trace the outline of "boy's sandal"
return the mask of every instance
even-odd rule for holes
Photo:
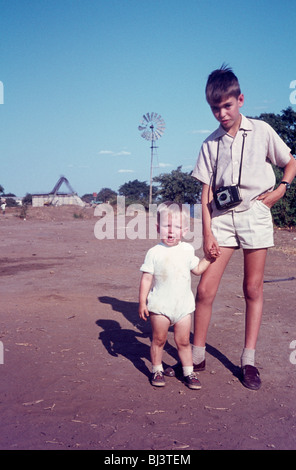
[[[261,387],[261,383],[260,374],[257,368],[251,365],[247,365],[243,367],[242,368],[242,384],[247,388],[253,390],[257,390]]]
[[[194,372],[198,372],[206,370],[205,369],[205,358],[203,361],[198,364],[193,364],[194,370]]]

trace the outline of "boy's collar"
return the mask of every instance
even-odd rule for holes
[[[252,126],[249,120],[245,116],[241,114],[241,121],[240,125],[239,130],[251,131],[252,130]],[[217,132],[215,138],[219,139],[220,138],[227,134],[227,131],[223,128],[221,124],[220,125],[217,130]]]
[[[249,119],[245,117],[245,116],[241,114],[242,117],[240,126],[239,130],[243,130],[248,131],[252,130],[252,125]]]

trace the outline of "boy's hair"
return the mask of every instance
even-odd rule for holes
[[[236,76],[233,72],[231,68],[223,64],[220,69],[215,70],[209,75],[206,86],[206,98],[208,103],[212,105],[220,103],[223,99],[227,99],[231,96],[238,98],[241,93],[239,82]]]
[[[187,205],[171,201],[167,201],[160,204],[157,209],[157,224],[159,225],[161,220],[164,216],[168,217],[169,213],[171,215],[182,215],[182,224],[183,228],[187,228],[188,226],[190,216],[189,209],[189,205],[187,208]]]

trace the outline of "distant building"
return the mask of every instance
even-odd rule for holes
[[[52,205],[55,206],[70,205],[74,205],[83,207],[85,204],[73,189],[67,179],[63,175],[58,181],[53,189],[50,193],[44,194],[32,194],[32,207],[39,207]],[[67,187],[69,192],[60,192],[59,190],[64,182]]]

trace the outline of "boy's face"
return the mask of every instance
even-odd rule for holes
[[[163,243],[168,246],[176,246],[180,241],[183,236],[187,230],[182,228],[182,218],[180,214],[164,214],[164,217],[161,217],[160,222],[157,226],[158,231],[160,235],[160,238]]]
[[[212,111],[215,117],[220,123],[225,130],[225,131],[234,136],[238,129],[240,124],[240,109],[243,105],[244,101],[244,97],[241,93],[238,98],[231,96],[222,100],[220,103],[211,105]]]

